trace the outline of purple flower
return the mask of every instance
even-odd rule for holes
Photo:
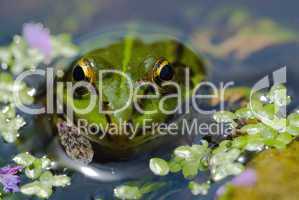
[[[219,187],[216,192],[216,198],[214,199],[218,199],[218,197],[222,196],[226,191],[226,187],[225,186],[227,185],[223,185]]]
[[[52,51],[51,36],[48,29],[43,27],[43,25],[42,24],[34,23],[25,23],[23,27],[23,36],[26,42],[28,43],[29,47],[37,49],[46,57],[48,57],[50,56]]]
[[[256,171],[252,169],[247,169],[240,174],[232,179],[231,182],[227,183],[236,186],[253,186],[256,182],[257,178]],[[218,199],[221,196],[226,192],[226,184],[218,188],[216,192],[216,198],[214,199]]]
[[[256,182],[257,177],[256,172],[256,171],[252,169],[248,169],[246,170],[237,176],[232,179],[231,182],[233,185],[238,186],[253,186]]]
[[[10,167],[12,166],[5,166],[7,167],[0,168],[0,182],[4,187],[4,191],[7,192],[18,192],[19,190],[20,177],[17,175],[16,174],[22,170],[22,167],[20,166],[16,166]]]

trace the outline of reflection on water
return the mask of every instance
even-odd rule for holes
[[[297,9],[299,5],[297,1],[272,2],[255,0],[241,3],[237,3],[231,0],[214,1],[202,0],[179,1],[167,0],[163,1],[157,0],[149,1],[131,0],[117,1],[99,0],[75,1],[47,0],[43,1],[35,0],[20,1],[16,0],[6,0],[0,2],[0,44],[8,43],[14,33],[19,33],[23,23],[30,21],[41,22],[48,26],[53,33],[70,32],[75,36],[76,41],[81,40],[83,36],[89,33],[124,23],[135,21],[141,21],[145,27],[147,22],[164,26],[177,31],[182,35],[192,41],[193,45],[202,52],[212,68],[211,80],[216,82],[222,80],[228,81],[233,80],[237,83],[251,86],[255,81],[276,69],[286,65],[288,69],[288,87],[294,97],[294,104],[298,104],[299,92],[297,85],[299,55],[298,35],[299,27]],[[112,188],[120,182],[108,183],[97,182],[76,172],[73,176],[73,182],[71,186],[65,189],[58,189],[51,199],[91,199],[96,196],[111,200]],[[166,178],[152,177],[153,180],[170,181],[172,182],[166,187],[154,194],[150,194],[146,199],[195,199],[186,188],[187,182],[178,175],[172,175]],[[99,167],[87,169],[74,163],[73,166],[79,168],[90,175],[103,177],[107,176],[107,180],[111,179],[110,173],[114,173],[112,168],[98,172]],[[0,155],[7,155],[0,160],[7,163],[18,150],[12,145],[1,144]],[[31,136],[33,119],[29,116],[24,116],[29,125],[23,131],[27,138]],[[24,150],[28,147],[43,148],[37,137],[23,145]],[[213,199],[214,193],[218,185],[213,185],[210,194],[202,199]],[[198,179],[203,180],[205,175],[203,173]],[[132,170],[125,166],[123,170]]]

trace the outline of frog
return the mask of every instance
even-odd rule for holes
[[[175,136],[158,134],[157,125],[168,124],[172,121],[180,106],[189,99],[195,86],[204,79],[206,72],[204,61],[193,49],[178,40],[171,38],[156,39],[149,41],[133,35],[127,35],[110,44],[103,47],[95,48],[79,56],[70,63],[63,77],[56,80],[65,83],[85,83],[95,90],[90,90],[86,87],[77,87],[72,93],[64,90],[56,94],[61,106],[70,110],[67,114],[56,115],[54,120],[57,130],[60,143],[68,156],[72,159],[88,163],[94,160],[127,160],[146,152],[154,151],[170,143],[175,143],[181,136]],[[76,112],[77,108],[82,109],[87,108],[92,98],[98,103],[87,113]],[[79,120],[86,125],[92,125],[97,128],[85,128],[78,124]],[[146,122],[157,126],[143,129]],[[160,109],[162,98],[164,109],[171,112],[165,112]],[[180,90],[173,86],[169,82],[176,83]],[[129,90],[131,86],[134,90],[133,96]],[[147,96],[154,96],[154,98],[141,98]],[[119,129],[124,124],[125,129]],[[128,101],[130,94],[132,101]],[[178,98],[184,100],[179,102]]]

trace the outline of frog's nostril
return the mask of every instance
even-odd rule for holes
[[[73,79],[76,81],[84,81],[85,79],[85,74],[83,69],[78,65],[73,69]]]

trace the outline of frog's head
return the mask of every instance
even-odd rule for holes
[[[73,94],[64,93],[63,98],[64,104],[73,106],[75,120],[80,127],[84,126],[88,124],[92,133],[87,134],[88,138],[92,141],[110,149],[117,149],[126,150],[129,148],[135,147],[160,135],[154,131],[154,127],[146,129],[145,133],[144,125],[150,126],[156,124],[167,122],[170,118],[176,112],[180,105],[188,96],[192,94],[192,90],[197,83],[203,78],[204,70],[201,59],[193,52],[188,48],[174,40],[167,40],[149,43],[145,43],[140,40],[132,38],[127,38],[110,46],[92,51],[83,56],[73,63],[69,72],[67,73],[66,80],[73,83],[85,82],[93,86],[95,90],[92,92],[86,88],[82,87],[78,87]],[[90,105],[92,97],[95,99],[96,103],[89,112],[84,113],[76,111],[86,108]]]

